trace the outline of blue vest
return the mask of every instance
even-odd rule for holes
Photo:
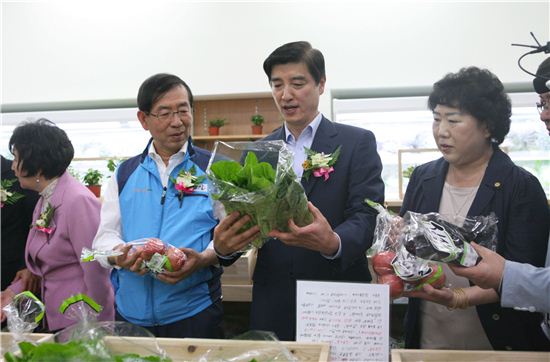
[[[164,190],[156,164],[147,154],[151,140],[143,153],[128,160],[121,164],[116,173],[119,191],[122,237],[126,242],[149,237],[155,237],[176,247],[192,248],[198,252],[205,251],[212,238],[212,232],[218,221],[213,216],[212,204],[208,192],[208,179],[203,180],[204,187],[198,188],[190,195],[186,195],[180,200],[173,184],[170,180]],[[126,270],[114,270],[111,276],[115,293],[117,312],[131,323],[143,326],[165,325],[193,316],[205,309],[221,297],[221,286],[220,282],[221,268],[213,266],[201,269],[174,285],[162,282],[149,275],[141,276]],[[175,177],[182,168],[188,170],[195,164],[196,176],[204,175],[210,155],[208,151],[193,147],[190,139],[184,161],[172,171],[171,177]]]

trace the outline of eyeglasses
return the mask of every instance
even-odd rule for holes
[[[542,101],[544,102],[536,103],[536,106],[539,113],[540,114],[545,111],[550,109],[550,104],[546,102]]]
[[[173,115],[177,115],[177,117],[181,120],[185,119],[189,114],[189,110],[181,110],[177,111],[173,111],[175,112],[167,111],[161,111],[161,112],[157,114],[149,113],[147,114],[156,117],[159,121],[164,122],[165,122],[171,119]]]

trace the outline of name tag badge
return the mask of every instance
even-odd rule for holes
[[[206,183],[202,183],[204,184],[197,185],[195,189],[195,191],[206,192],[208,192],[208,185]]]
[[[153,191],[149,188],[134,188],[134,190],[133,191],[137,193],[142,193],[149,192]]]

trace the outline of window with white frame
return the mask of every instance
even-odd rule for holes
[[[142,128],[136,116],[137,108],[119,108],[115,109],[70,110],[60,111],[26,112],[3,113],[0,137],[0,152],[7,158],[13,158],[8,148],[9,139],[15,127],[23,121],[34,121],[41,118],[45,118],[55,123],[66,132],[75,150],[75,159],[71,165],[72,172],[82,177],[89,168],[98,169],[107,178],[110,174],[107,167],[108,159],[122,159],[141,153],[150,137],[149,133]]]
[[[400,199],[400,183],[403,192],[407,185],[406,168],[433,160],[441,156],[436,147],[431,128],[433,117],[427,106],[427,95],[418,97],[367,98],[351,99],[333,99],[333,117],[336,122],[352,125],[370,130],[375,134],[379,153],[383,164],[382,176],[386,187],[386,201],[395,201]],[[512,103],[512,120],[510,132],[501,146],[509,154],[513,161],[533,174],[539,179],[548,197],[550,198],[550,138],[540,118],[535,105],[539,98],[534,92],[529,93],[509,93]],[[401,157],[401,173],[398,167],[400,155]]]

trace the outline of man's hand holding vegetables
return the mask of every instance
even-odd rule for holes
[[[283,232],[276,230],[270,231],[269,236],[279,239],[284,243],[290,246],[300,247],[320,252],[322,254],[328,256],[334,256],[338,251],[340,247],[340,237],[335,233],[330,225],[319,209],[314,206],[311,202],[308,202],[308,208],[313,216],[313,222],[303,227],[297,226],[291,218],[288,223],[290,232]]]
[[[260,236],[259,227],[255,225],[243,232],[240,232],[241,228],[252,219],[247,215],[241,216],[239,212],[235,211],[220,221],[214,230],[214,247],[218,255],[223,257],[231,255],[245,248],[255,239]]]

